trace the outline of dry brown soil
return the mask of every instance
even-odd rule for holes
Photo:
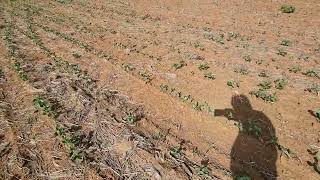
[[[0,8],[0,179],[186,179],[282,179],[315,180],[320,178],[314,153],[320,150],[320,117],[316,117],[315,111],[320,108],[320,0],[227,0],[50,0],[7,1],[1,0]],[[294,13],[282,13],[280,7],[286,3],[295,7]]]

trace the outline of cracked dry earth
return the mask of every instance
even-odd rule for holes
[[[52,0],[4,1],[0,3],[0,156],[0,179],[196,179],[284,179],[299,179],[314,180],[319,179],[320,164],[316,154],[320,149],[320,108],[320,3],[316,0],[269,1],[173,0],[131,0]],[[280,7],[288,3],[296,8],[293,13],[282,13]]]

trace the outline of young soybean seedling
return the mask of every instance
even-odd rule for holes
[[[34,97],[33,103],[34,101],[34,106],[38,109],[43,109],[44,113],[45,114],[49,116],[54,115],[54,113],[50,104],[48,100],[46,99],[44,99],[40,97],[36,97],[35,99]]]
[[[313,69],[308,69],[310,70],[306,70],[308,71],[304,74],[310,77],[317,77],[318,76],[317,72]]]
[[[284,79],[277,79],[275,82],[274,80],[275,84],[275,88],[280,90],[284,89],[284,87],[288,84],[288,80]]]
[[[274,102],[278,101],[278,97],[277,97],[276,93],[270,94],[272,93],[268,93],[266,89],[262,89],[262,88],[256,91],[252,91],[248,94],[258,97],[256,98],[261,98],[263,100],[267,102]]]
[[[246,62],[251,62],[252,61],[252,57],[249,55],[244,55],[243,58]]]
[[[320,93],[320,85],[313,83],[312,85],[305,89],[307,90],[307,91],[313,94],[317,94],[316,95]]]
[[[248,67],[244,66],[238,66],[234,68],[234,72],[239,73],[243,75],[248,75],[249,73]]]
[[[301,71],[301,66],[297,65],[295,66],[294,66],[290,68],[289,67],[289,72],[296,73],[300,71]]]
[[[228,80],[227,83],[228,86],[232,88],[234,88],[233,80]]]
[[[201,70],[206,70],[210,68],[208,64],[209,63],[202,63],[198,65],[198,69]]]
[[[204,77],[210,79],[214,80],[215,79],[215,75],[211,72],[205,72],[204,75]]]
[[[148,74],[146,70],[141,70],[140,69],[139,74],[142,78],[144,81],[149,82],[151,81],[151,75]]]
[[[177,159],[179,159],[181,157],[182,153],[182,149],[181,145],[175,147],[170,151],[170,155]]]
[[[232,88],[238,87],[239,89],[240,85],[240,81],[236,81],[236,82],[233,80],[228,80],[227,82],[227,86],[231,87]]]
[[[204,105],[198,102],[197,102],[192,105],[193,109],[197,110],[202,111],[204,107]]]
[[[285,46],[291,46],[292,42],[289,40],[282,40],[280,44],[280,45]]]
[[[277,54],[284,57],[285,55],[286,57],[287,53],[283,48],[278,48],[277,51],[278,51]]]
[[[57,127],[54,134],[56,136],[63,136],[64,135],[66,131],[65,128],[59,128]]]
[[[126,113],[127,115],[128,116],[124,119],[126,122],[133,123],[137,121],[138,121],[137,115],[136,117],[134,114],[130,113]]]
[[[175,70],[181,69],[183,67],[188,65],[183,61],[179,61],[181,62],[175,63],[171,66],[176,69]]]
[[[207,165],[202,165],[198,170],[197,175],[204,178],[209,177],[209,170]]]
[[[81,56],[82,55],[77,52],[73,52],[72,55],[76,58],[80,58]]]
[[[262,89],[266,90],[271,88],[272,86],[272,85],[271,81],[265,80],[266,81],[262,81],[259,85]]]
[[[237,125],[240,131],[245,133],[249,135],[254,135],[252,136],[260,137],[262,133],[262,128],[258,125],[256,121],[250,120],[248,122],[242,123],[238,123]]]
[[[125,71],[127,72],[135,70],[135,67],[130,63],[126,64],[124,64],[122,65]]]
[[[280,9],[282,13],[293,13],[295,11],[295,7],[290,5],[282,5]]]
[[[270,77],[270,73],[265,70],[261,71],[258,75],[260,77]]]

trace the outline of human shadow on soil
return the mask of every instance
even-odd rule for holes
[[[239,126],[239,132],[231,151],[231,159],[230,168],[235,179],[241,179],[249,176],[252,179],[276,179],[277,175],[276,162],[278,156],[277,153],[277,142],[275,130],[269,118],[262,112],[253,109],[248,98],[244,95],[233,95],[231,102],[233,109],[215,109],[215,116],[224,116],[230,120],[235,121],[235,125]]]

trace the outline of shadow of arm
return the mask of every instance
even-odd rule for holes
[[[227,118],[229,120],[234,120],[233,113],[234,115],[234,113],[233,109],[215,109],[214,117],[215,116],[223,116]]]

